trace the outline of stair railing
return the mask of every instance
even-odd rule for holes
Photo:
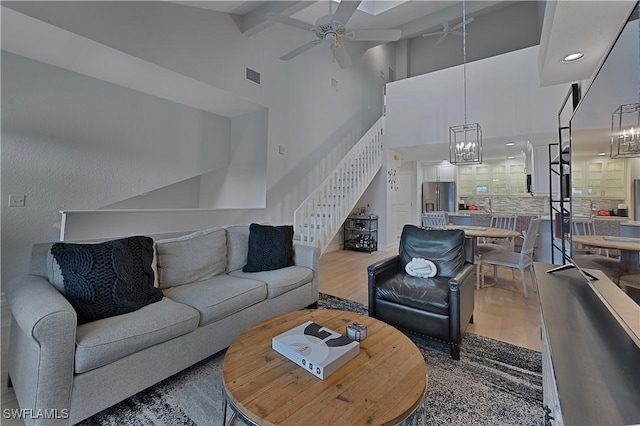
[[[304,201],[294,212],[294,232],[299,238],[299,243],[319,247],[322,253],[336,235],[362,195],[371,182],[382,165],[382,139],[384,128],[384,116],[382,116],[365,134],[344,157],[327,177]]]

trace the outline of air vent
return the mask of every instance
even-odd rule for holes
[[[339,82],[335,78],[331,78],[330,80],[330,84],[332,88],[337,89],[338,89]]]
[[[245,67],[245,79],[256,84],[260,85],[261,83],[261,74],[258,72],[247,67]]]

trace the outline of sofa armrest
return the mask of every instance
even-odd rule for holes
[[[13,318],[11,328],[8,363],[9,373],[21,408],[29,409],[69,409],[73,380],[77,315],[70,303],[44,278],[33,275],[25,275],[12,280],[8,285],[6,296]],[[66,419],[58,419],[54,424],[66,424]]]
[[[301,244],[294,244],[294,262],[296,266],[303,266],[313,270],[313,280],[312,284],[314,297],[316,302],[318,301],[318,273],[319,267],[320,249],[317,247],[309,246]]]
[[[294,244],[294,261],[296,266],[304,266],[317,271],[318,267],[319,257],[320,257],[319,248],[300,244]]]
[[[367,269],[368,273],[368,300],[369,298],[368,308],[369,316],[375,317],[375,288],[378,282],[383,282],[398,271],[400,258],[398,254],[370,265]]]

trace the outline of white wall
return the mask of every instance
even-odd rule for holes
[[[263,110],[232,118],[231,123],[231,150],[229,163],[226,167],[201,176],[200,183],[200,193],[199,208],[266,208],[266,186],[268,135],[268,109]]]
[[[537,45],[540,41],[540,33],[542,17],[537,20],[531,17],[539,15],[539,3],[532,1],[518,1],[511,5],[494,10],[490,13],[482,14],[474,14],[474,21],[466,26],[467,63],[516,50]],[[408,76],[412,77],[459,65],[463,62],[463,52],[462,37],[454,35],[448,35],[443,41],[436,45],[440,35],[425,37],[416,37],[408,40]],[[461,2],[458,7],[461,15],[462,9]],[[434,33],[441,29],[434,29]]]
[[[564,85],[541,88],[537,74],[537,46],[467,64],[467,123],[481,123],[484,139],[528,135],[557,133],[557,112],[567,89]],[[387,132],[389,148],[414,146],[447,142],[449,138],[449,127],[464,123],[463,67],[459,66],[392,83],[387,87]]]
[[[2,283],[27,267],[30,244],[39,241],[57,240],[61,209],[94,209],[211,171],[228,163],[230,150],[230,123],[228,119],[8,53],[2,52],[2,195],[27,195],[26,206],[9,208],[4,199],[2,203]]]
[[[277,58],[302,43],[299,30],[277,24],[249,39],[241,34],[229,15],[163,2],[17,2],[11,7],[124,52],[227,91],[268,108],[268,135],[265,163],[255,170],[266,170],[266,194],[252,194],[261,201],[266,197],[266,208],[259,215],[244,210],[226,211],[225,218],[236,224],[250,219],[291,224],[294,210],[381,115],[383,79],[379,76],[395,63],[394,50],[386,44],[366,51],[364,46],[353,44],[354,67],[343,70],[334,62],[329,47],[321,45],[287,63]],[[176,112],[165,120],[163,115],[148,119],[141,118],[144,101],[131,101],[145,96],[138,92],[109,85],[108,94],[77,102],[77,92],[54,86],[57,74],[67,78],[59,69],[42,65],[31,92],[21,89],[13,94],[15,111],[5,95],[5,87],[21,86],[19,73],[4,73],[5,62],[3,57],[3,170],[3,194],[32,194],[46,175],[47,189],[33,197],[39,202],[7,213],[2,209],[3,230],[2,243],[6,253],[2,260],[2,281],[25,271],[30,245],[35,242],[58,239],[59,210],[97,208],[216,169],[199,163],[209,156],[194,143],[184,147],[185,136],[203,131],[204,118],[198,120],[181,111],[181,106],[154,98],[159,105],[170,105]],[[201,202],[240,207],[246,206],[245,191],[233,191],[234,186],[222,188],[223,197],[214,201],[206,192],[209,181],[205,178],[200,182]],[[105,152],[105,145],[95,141],[96,127],[103,133],[115,132],[122,137],[122,152]],[[179,227],[191,215],[198,215],[197,223],[202,223],[201,213],[182,211],[155,223],[139,220],[140,226],[168,227],[167,222]],[[76,132],[80,128],[83,143],[76,147],[47,145],[46,140]],[[20,142],[33,136],[33,131],[24,122],[17,130],[13,121],[38,121],[38,142],[26,147]],[[244,80],[245,64],[262,73],[262,87]],[[248,148],[241,141],[213,160],[224,159],[223,168],[234,155]],[[80,108],[94,105],[102,112],[88,126]],[[120,234],[116,221],[110,221],[111,228],[99,227],[104,236]],[[86,79],[86,94],[108,84]],[[15,142],[5,149],[5,123]],[[120,123],[136,123],[133,135],[126,133]],[[56,100],[41,104],[33,100],[46,95]],[[181,142],[168,143],[158,151],[155,144],[171,139]],[[49,120],[68,113],[68,120],[58,123]],[[340,81],[338,90],[330,87],[330,78]],[[242,156],[242,168],[255,166]],[[189,166],[185,171],[175,165],[183,161]],[[278,154],[279,145],[285,146],[285,155]],[[74,148],[82,152],[80,158],[75,157]],[[232,122],[227,135],[235,134]],[[215,211],[207,211],[214,218],[220,217]],[[133,104],[128,108],[122,108],[122,102]],[[33,174],[34,164],[42,169]],[[8,257],[7,246],[15,253]]]
[[[155,190],[150,191],[134,197],[102,207],[104,209],[191,209],[199,207],[200,182],[200,175]]]

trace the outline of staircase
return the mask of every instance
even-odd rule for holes
[[[370,128],[329,175],[304,201],[294,212],[294,230],[298,243],[319,247],[322,254],[342,226],[342,225],[382,165],[382,138],[384,126],[384,115]]]

